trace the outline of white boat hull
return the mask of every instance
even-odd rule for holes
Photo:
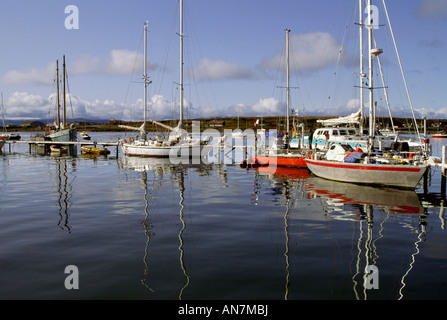
[[[182,159],[201,158],[204,146],[200,144],[182,144],[170,146],[157,146],[153,144],[147,144],[141,143],[137,144],[133,143],[124,143],[122,146],[124,154],[127,156],[150,157],[169,158],[173,160]]]
[[[320,177],[331,180],[363,184],[381,185],[388,186],[406,188],[415,188],[425,173],[428,167],[427,165],[418,165],[374,164],[351,163],[323,160],[318,160],[306,159],[307,166],[311,172]]]

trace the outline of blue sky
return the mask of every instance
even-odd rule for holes
[[[178,23],[179,7],[178,0],[88,0],[2,0],[0,14],[0,90],[3,94],[5,117],[19,119],[39,118],[52,120],[55,108],[55,65],[57,58],[62,69],[62,56],[66,56],[70,96],[68,117],[137,120],[142,119],[142,97],[143,23],[149,21],[148,45],[149,75],[152,81],[149,90],[149,115],[156,119],[176,118],[178,114],[178,80],[179,76]],[[263,116],[285,116],[284,29],[290,29],[291,57],[291,109],[297,109],[299,115],[346,115],[359,107],[358,51],[358,0],[184,0],[185,85],[186,115],[190,117]],[[388,0],[386,4],[399,51],[413,106],[417,114],[433,118],[447,118],[447,91],[444,87],[446,70],[447,28],[447,0]],[[404,89],[381,1],[372,1],[380,8],[378,14],[380,27],[375,31],[379,47],[385,49],[381,57],[393,115],[409,115],[409,103]],[[69,15],[64,9],[70,4],[78,7],[79,29],[67,29],[64,22]],[[386,106],[381,90],[375,90],[380,112],[385,115]]]

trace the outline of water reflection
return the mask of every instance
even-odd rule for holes
[[[145,218],[143,222],[145,233],[147,239],[145,247],[144,258],[144,271],[142,283],[152,294],[154,291],[149,285],[146,280],[148,273],[150,261],[147,260],[148,255],[149,245],[151,238],[155,234],[153,231],[154,226],[150,221],[150,200],[154,198],[147,195],[160,191],[163,178],[167,177],[172,184],[176,186],[179,196],[178,204],[179,208],[179,218],[181,225],[178,231],[178,255],[180,267],[184,276],[184,283],[179,290],[178,299],[182,300],[184,292],[190,283],[190,277],[185,262],[185,252],[183,235],[187,227],[186,221],[184,216],[185,206],[185,177],[190,169],[194,169],[201,175],[209,175],[212,167],[205,165],[194,165],[190,166],[180,165],[172,165],[169,159],[146,158],[132,157],[126,157],[122,159],[122,168],[130,169],[141,173],[145,191],[144,195],[145,207]],[[148,179],[149,173],[153,175],[153,179]],[[148,182],[152,180],[153,184],[149,186]]]
[[[58,211],[59,218],[58,225],[62,230],[66,230],[71,234],[71,227],[69,224],[69,219],[70,215],[69,211],[72,204],[71,197],[72,199],[72,188],[73,180],[70,180],[68,174],[67,165],[67,161],[73,161],[73,158],[61,157],[55,157],[56,174],[58,202],[59,213]],[[71,163],[74,165],[75,161]],[[74,177],[76,175],[71,175]]]
[[[433,297],[437,289],[442,297],[441,270],[445,267],[447,238],[445,232],[444,201],[435,195],[337,183],[313,177],[307,170],[261,167],[257,171],[241,169],[237,166],[214,165],[207,167],[172,166],[168,159],[132,158],[122,157],[117,160],[103,157],[93,160],[80,156],[76,158],[27,155],[24,147],[25,156],[7,153],[0,158],[0,189],[6,206],[0,207],[3,227],[2,239],[10,250],[2,255],[13,267],[3,266],[2,273],[17,282],[21,279],[20,259],[14,265],[15,252],[40,253],[33,260],[45,261],[40,268],[48,268],[47,261],[61,262],[59,252],[53,254],[47,245],[51,240],[51,250],[62,248],[78,253],[83,264],[94,264],[91,270],[84,268],[84,274],[95,277],[98,266],[91,258],[104,255],[104,267],[114,265],[125,266],[94,279],[98,284],[97,297],[168,299],[225,299],[229,298],[278,299],[400,299]],[[17,199],[23,193],[28,193],[26,209],[38,206],[36,222],[31,226],[21,222],[30,214],[24,209],[14,208],[12,198]],[[364,285],[366,265],[379,266],[379,290],[366,289]],[[38,244],[29,229],[46,236],[48,212],[51,237]],[[74,246],[64,240],[85,240]],[[82,289],[83,297],[90,298],[89,289]],[[34,292],[42,289],[39,283],[32,287]],[[42,279],[52,277],[52,268]],[[3,289],[2,296],[9,297],[10,293]],[[18,233],[24,238],[15,243]],[[131,223],[131,230],[126,229],[126,223]],[[111,286],[118,288],[111,293]]]
[[[312,176],[307,181],[306,190],[313,198],[323,198],[327,204],[327,210],[338,211],[348,216],[353,213],[359,218],[367,216],[364,208],[368,206],[375,206],[387,212],[398,213],[425,214],[425,211],[418,196],[414,190],[402,190],[394,188],[384,188],[331,181]],[[355,209],[361,210],[359,216]],[[339,216],[338,218],[343,219],[348,217]]]
[[[289,291],[290,279],[290,271],[289,266],[290,268],[289,255],[289,241],[288,222],[290,198],[286,196],[286,211],[284,215],[284,223],[285,245],[284,254],[285,262],[285,269],[286,271],[284,300],[288,300]]]
[[[285,241],[284,248],[285,270],[285,288],[284,299],[288,299],[290,292],[290,266],[289,255],[290,231],[289,216],[291,208],[295,206],[299,207],[299,201],[305,199],[320,200],[325,216],[336,221],[352,222],[351,252],[353,258],[349,266],[349,274],[351,274],[352,291],[356,300],[381,298],[385,296],[383,289],[379,293],[368,287],[368,274],[365,267],[376,266],[388,272],[396,267],[387,256],[389,250],[394,250],[395,243],[388,247],[390,239],[396,236],[385,232],[387,227],[395,232],[396,225],[403,228],[404,247],[399,249],[400,261],[407,261],[396,271],[399,276],[398,284],[392,285],[395,293],[387,293],[395,296],[399,300],[405,298],[405,292],[408,287],[407,280],[413,269],[421,252],[421,244],[425,242],[427,234],[428,199],[435,199],[429,194],[418,195],[414,190],[401,190],[393,188],[383,188],[330,181],[310,175],[307,170],[280,168],[258,168],[255,174],[255,184],[260,189],[261,183],[256,179],[267,178],[270,183],[270,192],[266,195],[271,197],[271,201],[278,202],[280,194],[284,199],[284,227]],[[443,205],[439,212],[442,229],[444,224]],[[389,287],[390,283],[382,283],[381,288]],[[294,232],[294,237],[299,237],[298,233]],[[391,257],[393,262],[399,257]],[[302,219],[305,213],[300,212]],[[436,204],[430,204],[436,208]]]
[[[380,257],[379,252],[386,252],[382,241],[385,237],[385,223],[394,215],[405,215],[409,214],[416,218],[418,222],[416,226],[409,224],[406,219],[401,222],[402,227],[410,229],[410,235],[416,233],[417,237],[412,244],[413,250],[405,253],[404,261],[409,261],[406,270],[402,271],[397,300],[404,297],[405,280],[415,264],[416,257],[419,253],[419,245],[426,233],[426,219],[427,213],[415,191],[411,190],[402,190],[391,188],[383,188],[330,181],[314,177],[307,179],[307,189],[309,194],[315,198],[323,199],[325,211],[331,214],[334,219],[358,221],[358,236],[354,247],[357,252],[355,263],[355,272],[352,277],[353,291],[357,300],[369,298],[370,294],[374,293],[367,285],[367,274],[365,268],[371,266],[380,266],[379,261]],[[374,219],[375,209],[386,214],[383,219]],[[378,220],[378,224],[375,231],[374,225]]]
[[[303,195],[306,180],[310,177],[310,173],[307,169],[303,169],[282,167],[272,167],[260,167],[256,169],[255,180],[255,190],[253,194],[257,197],[252,200],[252,204],[257,204],[259,191],[263,184],[258,180],[265,178],[272,182],[272,186],[270,188],[272,195],[283,194],[285,205],[285,210],[283,218],[284,222],[284,235],[285,239],[283,256],[284,256],[285,271],[284,300],[288,300],[290,291],[290,269],[289,246],[290,242],[289,229],[289,216],[291,207],[294,206],[294,202],[296,199],[296,193],[299,189]]]
[[[141,280],[142,285],[146,288],[152,293],[155,291],[151,288],[150,288],[146,281],[146,277],[148,276],[149,264],[147,260],[148,256],[148,251],[149,245],[151,238],[154,234],[153,230],[153,225],[150,223],[149,218],[150,213],[149,210],[149,203],[148,194],[149,196],[148,185],[147,172],[143,170],[142,175],[142,179],[144,186],[144,198],[145,204],[144,209],[145,213],[144,218],[142,224],[144,228],[144,233],[147,240],[145,244],[143,260],[144,268],[143,277]]]
[[[408,251],[404,252],[403,261],[408,261],[407,268],[401,271],[400,286],[397,299],[403,299],[406,278],[410,273],[416,261],[416,257],[420,252],[419,244],[424,240],[426,233],[426,223],[427,211],[423,206],[416,192],[412,190],[401,190],[393,188],[383,188],[330,181],[314,177],[307,179],[307,190],[311,196],[324,200],[326,212],[330,212],[334,219],[358,221],[358,236],[355,247],[357,251],[355,267],[355,272],[352,278],[354,292],[356,299],[368,299],[370,294],[374,293],[366,286],[367,276],[364,270],[369,266],[379,266],[380,252],[386,252],[382,241],[385,237],[385,224],[394,215],[409,215],[417,220],[417,224],[413,225],[408,219],[398,221],[401,226],[410,230],[410,235],[417,234],[416,239],[411,240],[412,244]],[[374,219],[375,210],[386,213],[383,219]],[[377,231],[374,225],[378,220]]]

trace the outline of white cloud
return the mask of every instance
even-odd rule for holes
[[[143,57],[140,56],[138,60],[139,53],[134,51],[115,49],[110,52],[108,59],[106,61],[105,70],[107,74],[114,74],[118,75],[129,74],[136,70],[143,70]]]
[[[23,119],[21,118],[39,119],[43,119],[47,117],[51,104],[50,99],[42,97],[38,95],[29,94],[25,92],[15,92],[4,101],[5,115],[6,118]]]
[[[117,75],[123,75],[130,74],[134,71],[140,72],[143,68],[143,57],[135,51],[116,49],[112,49],[107,58],[101,58],[96,56],[84,55],[72,61],[66,61],[69,74],[94,74]],[[5,73],[0,79],[2,83],[10,85],[28,85],[47,86],[52,84],[56,77],[56,62],[50,62],[45,67],[37,68],[32,68],[28,70],[11,70]],[[62,62],[59,60],[59,65],[60,73],[62,73]],[[154,68],[157,66],[151,66]]]
[[[109,100],[107,99],[103,101],[96,99],[92,101],[88,101],[74,95],[68,96],[67,94],[67,113],[70,114],[70,117],[90,119],[92,118],[101,119],[120,119],[130,114],[132,108],[126,109],[122,103],[118,103],[113,100]],[[73,108],[73,111],[70,109]]]
[[[70,72],[76,74],[95,74],[118,75],[125,75],[137,71],[139,74],[143,68],[143,56],[138,52],[125,49],[112,49],[106,58],[102,57],[87,55],[80,56],[80,57],[69,63],[70,67]]]
[[[29,70],[13,70],[9,71],[1,77],[1,82],[6,84],[15,85],[51,85],[56,77],[56,63],[55,62],[47,64],[45,67],[39,68],[32,68]]]
[[[85,74],[97,72],[100,70],[100,63],[101,59],[99,57],[87,55],[84,55],[79,58],[69,63],[69,72],[75,74]]]
[[[443,107],[439,108],[416,108],[415,111],[416,117],[426,116],[427,118],[432,119],[446,119],[447,117],[447,107]]]
[[[291,57],[290,58],[290,68],[292,69],[297,68],[301,70],[316,70],[324,68],[337,61],[341,44],[330,34],[326,32],[311,32],[313,33],[301,34],[294,34],[290,36],[290,46],[293,50],[290,50]],[[283,54],[279,53],[272,57],[264,59],[260,66],[272,69],[277,69],[280,65],[284,64]]]
[[[38,95],[30,94],[26,92],[13,92],[4,102],[5,114],[5,118],[10,119],[39,119],[51,121],[55,120],[56,108],[56,95],[52,94],[47,98]],[[67,94],[67,118],[72,119],[73,117],[83,119],[93,118],[102,119],[114,118],[119,119],[125,117],[130,118],[132,108],[126,109],[124,105],[111,100],[99,101],[101,100],[87,101],[76,96]]]
[[[360,99],[354,98],[353,98],[349,100],[348,101],[345,107],[343,108],[348,112],[355,112],[359,110],[360,106]]]
[[[254,71],[250,68],[233,63],[226,62],[222,60],[210,60],[204,57],[195,68],[191,72],[196,78],[201,79],[221,80],[228,79],[252,79],[256,76]]]
[[[337,61],[341,44],[330,34],[326,32],[314,32],[312,33],[293,35],[290,36],[292,58],[291,69],[298,68],[301,70],[317,70],[325,67]],[[285,65],[283,54],[279,53],[277,55],[264,59],[258,66],[253,68],[219,59],[217,60],[211,60],[203,57],[195,68],[191,69],[190,74],[196,79],[219,80],[237,80],[244,79],[249,80],[262,78],[266,76],[265,69],[277,70],[278,66]]]
[[[275,115],[279,115],[281,110],[280,109],[280,104],[278,100],[272,97],[268,98],[262,98],[251,107],[251,110],[259,114]]]
[[[143,119],[143,100],[139,99],[130,105],[126,105],[112,100],[86,100],[72,94],[67,95],[67,119],[86,119],[118,119],[132,121],[138,121]],[[41,119],[45,121],[54,121],[56,112],[56,95],[52,94],[46,97],[25,92],[15,92],[5,100],[5,117],[8,119]],[[185,100],[185,117],[194,118],[207,117],[234,116],[238,114],[245,116],[280,115],[285,115],[285,105],[274,98],[263,98],[251,105],[238,104],[233,106],[228,107],[224,115],[217,108],[196,106]],[[178,118],[179,111],[177,101],[171,101],[167,98],[161,95],[152,95],[148,102],[148,118],[152,118],[157,120]]]
[[[161,119],[172,118],[173,114],[174,110],[174,104],[165,97],[159,94],[156,94],[151,97],[148,103],[148,118],[154,119]],[[137,103],[138,106],[137,109],[140,110],[140,119],[143,115],[143,99],[139,99]]]

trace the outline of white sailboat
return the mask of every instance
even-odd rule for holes
[[[237,121],[237,127],[234,131],[233,129],[232,136],[234,138],[241,138],[247,136],[247,135],[241,128],[240,130],[239,121],[239,116],[238,114]]]
[[[21,138],[22,137],[18,134],[14,133],[10,133],[6,132],[6,127],[4,115],[3,95],[1,92],[2,115],[3,132],[1,133],[0,134],[0,151],[1,151],[3,146],[5,143],[5,141],[12,140],[20,140]]]
[[[331,180],[346,182],[389,186],[407,188],[415,188],[427,170],[429,165],[425,162],[424,156],[415,159],[410,156],[406,159],[401,158],[397,159],[383,155],[380,149],[377,156],[374,152],[375,112],[375,106],[373,98],[373,60],[384,51],[373,47],[373,23],[371,15],[371,0],[368,0],[368,22],[366,26],[368,29],[368,49],[369,73],[368,78],[369,100],[369,141],[367,150],[353,153],[354,150],[348,145],[332,145],[326,154],[324,159],[306,159],[307,167],[317,176]],[[362,12],[362,0],[359,0],[360,6],[360,12]],[[347,159],[354,159],[348,163]]]
[[[147,20],[144,25],[144,117],[143,125],[139,128],[135,128],[126,126],[121,127],[140,131],[140,139],[122,143],[123,152],[128,156],[175,158],[196,158],[201,157],[201,153],[203,148],[209,141],[197,138],[190,137],[183,128],[183,109],[184,99],[183,76],[183,1],[180,0],[180,31],[179,33],[180,41],[180,118],[177,127],[173,128],[157,121],[147,118],[147,88],[150,83],[147,73]],[[146,124],[148,120],[171,131],[167,139],[147,139]]]

